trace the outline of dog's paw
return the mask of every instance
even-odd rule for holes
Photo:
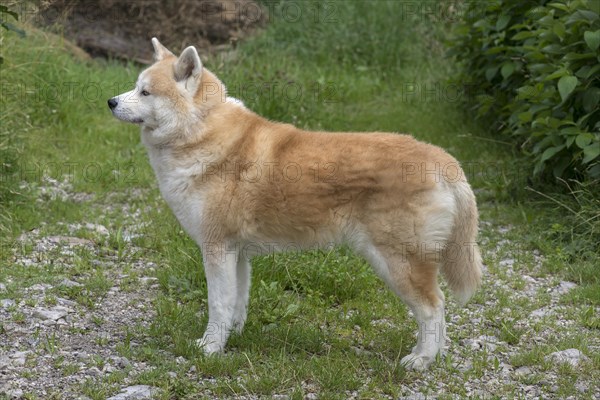
[[[206,340],[208,339],[204,337],[196,340],[196,346],[200,348],[204,353],[206,355],[211,355],[218,354],[223,352],[224,346],[218,342]]]
[[[412,353],[402,358],[401,363],[406,369],[414,370],[419,371],[425,371],[434,360],[434,358],[423,355],[415,354]]]

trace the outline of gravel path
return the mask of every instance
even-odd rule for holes
[[[138,233],[140,211],[111,203],[106,211],[121,213],[118,224],[122,228],[125,254],[106,244],[110,242],[109,227],[94,223],[59,224],[55,229],[64,233],[51,235],[47,226],[23,233],[10,251],[16,277],[0,282],[0,398],[19,399],[30,393],[40,398],[86,399],[85,392],[97,382],[122,372],[122,393],[111,398],[120,400],[148,398],[160,392],[149,386],[135,385],[135,377],[154,368],[150,363],[126,358],[127,350],[143,345],[131,339],[142,340],[156,313],[152,301],[159,293],[157,280],[153,277],[156,265],[140,256],[141,252],[129,242]],[[518,394],[525,398],[555,399],[600,398],[600,387],[591,380],[599,374],[590,370],[591,354],[600,352],[600,338],[597,332],[583,328],[579,320],[581,312],[577,305],[561,301],[576,285],[545,274],[541,267],[543,255],[515,251],[509,239],[512,227],[499,227],[483,224],[482,246],[487,252],[488,265],[482,290],[468,307],[459,310],[449,301],[448,332],[452,341],[447,348],[444,359],[427,372],[415,375],[410,384],[402,389],[408,399],[436,398],[435,393],[452,397],[456,387],[464,388],[470,396],[512,398],[507,393]],[[57,197],[92,202],[93,198],[72,192],[68,183],[49,180],[40,193],[41,202]],[[566,383],[575,387],[575,392],[565,396]],[[41,276],[44,281],[30,284],[30,276]],[[165,354],[165,359],[178,361],[173,355]],[[359,397],[360,393],[348,393],[349,397]],[[190,379],[196,379],[192,368]],[[144,197],[142,191],[133,196]]]

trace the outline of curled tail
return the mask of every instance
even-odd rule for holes
[[[454,196],[456,207],[456,213],[454,219],[454,224],[446,248],[441,270],[448,284],[458,302],[464,305],[475,292],[481,281],[481,275],[482,261],[479,248],[476,242],[478,229],[478,215],[475,197],[469,185],[465,180],[450,184]]]

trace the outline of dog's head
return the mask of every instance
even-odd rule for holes
[[[144,128],[163,131],[160,135],[174,132],[181,128],[181,124],[189,124],[201,118],[204,109],[225,95],[225,89],[218,79],[208,71],[204,69],[196,49],[192,46],[188,47],[177,57],[153,37],[154,57],[155,63],[140,74],[133,90],[119,95],[108,100],[108,105],[114,116],[124,121],[139,124]]]

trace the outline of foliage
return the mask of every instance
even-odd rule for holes
[[[462,79],[478,90],[473,106],[478,117],[493,121],[499,131],[506,135],[511,135],[533,159],[535,165],[533,173],[551,172],[557,177],[578,177],[596,178],[600,176],[600,28],[599,3],[591,0],[549,1],[494,0],[489,2],[472,2],[463,22],[456,27],[451,52],[463,61]]]
[[[11,16],[14,20],[18,20],[18,13],[11,11],[8,7],[4,5],[0,5],[0,26],[6,30],[17,32],[20,36],[24,36],[25,32],[11,23],[5,20],[5,16]],[[4,60],[0,54],[0,66]]]
[[[15,166],[19,151],[20,145],[18,141],[16,132],[8,126],[9,124],[5,120],[6,115],[0,115],[0,177],[0,211],[2,211],[0,218],[0,231],[2,231],[5,223],[7,223],[9,219],[7,212],[3,208],[3,204],[14,192],[14,183],[10,176],[15,172]],[[22,37],[25,35],[24,31],[6,20],[9,15],[13,20],[18,20],[19,15],[4,5],[0,5],[0,25],[4,30],[16,32]],[[9,110],[4,100],[4,96],[0,96],[0,106],[4,113]],[[0,66],[4,67],[3,63],[4,59],[0,53]],[[4,79],[0,75],[0,84],[4,87]],[[1,37],[0,43],[4,42]]]

